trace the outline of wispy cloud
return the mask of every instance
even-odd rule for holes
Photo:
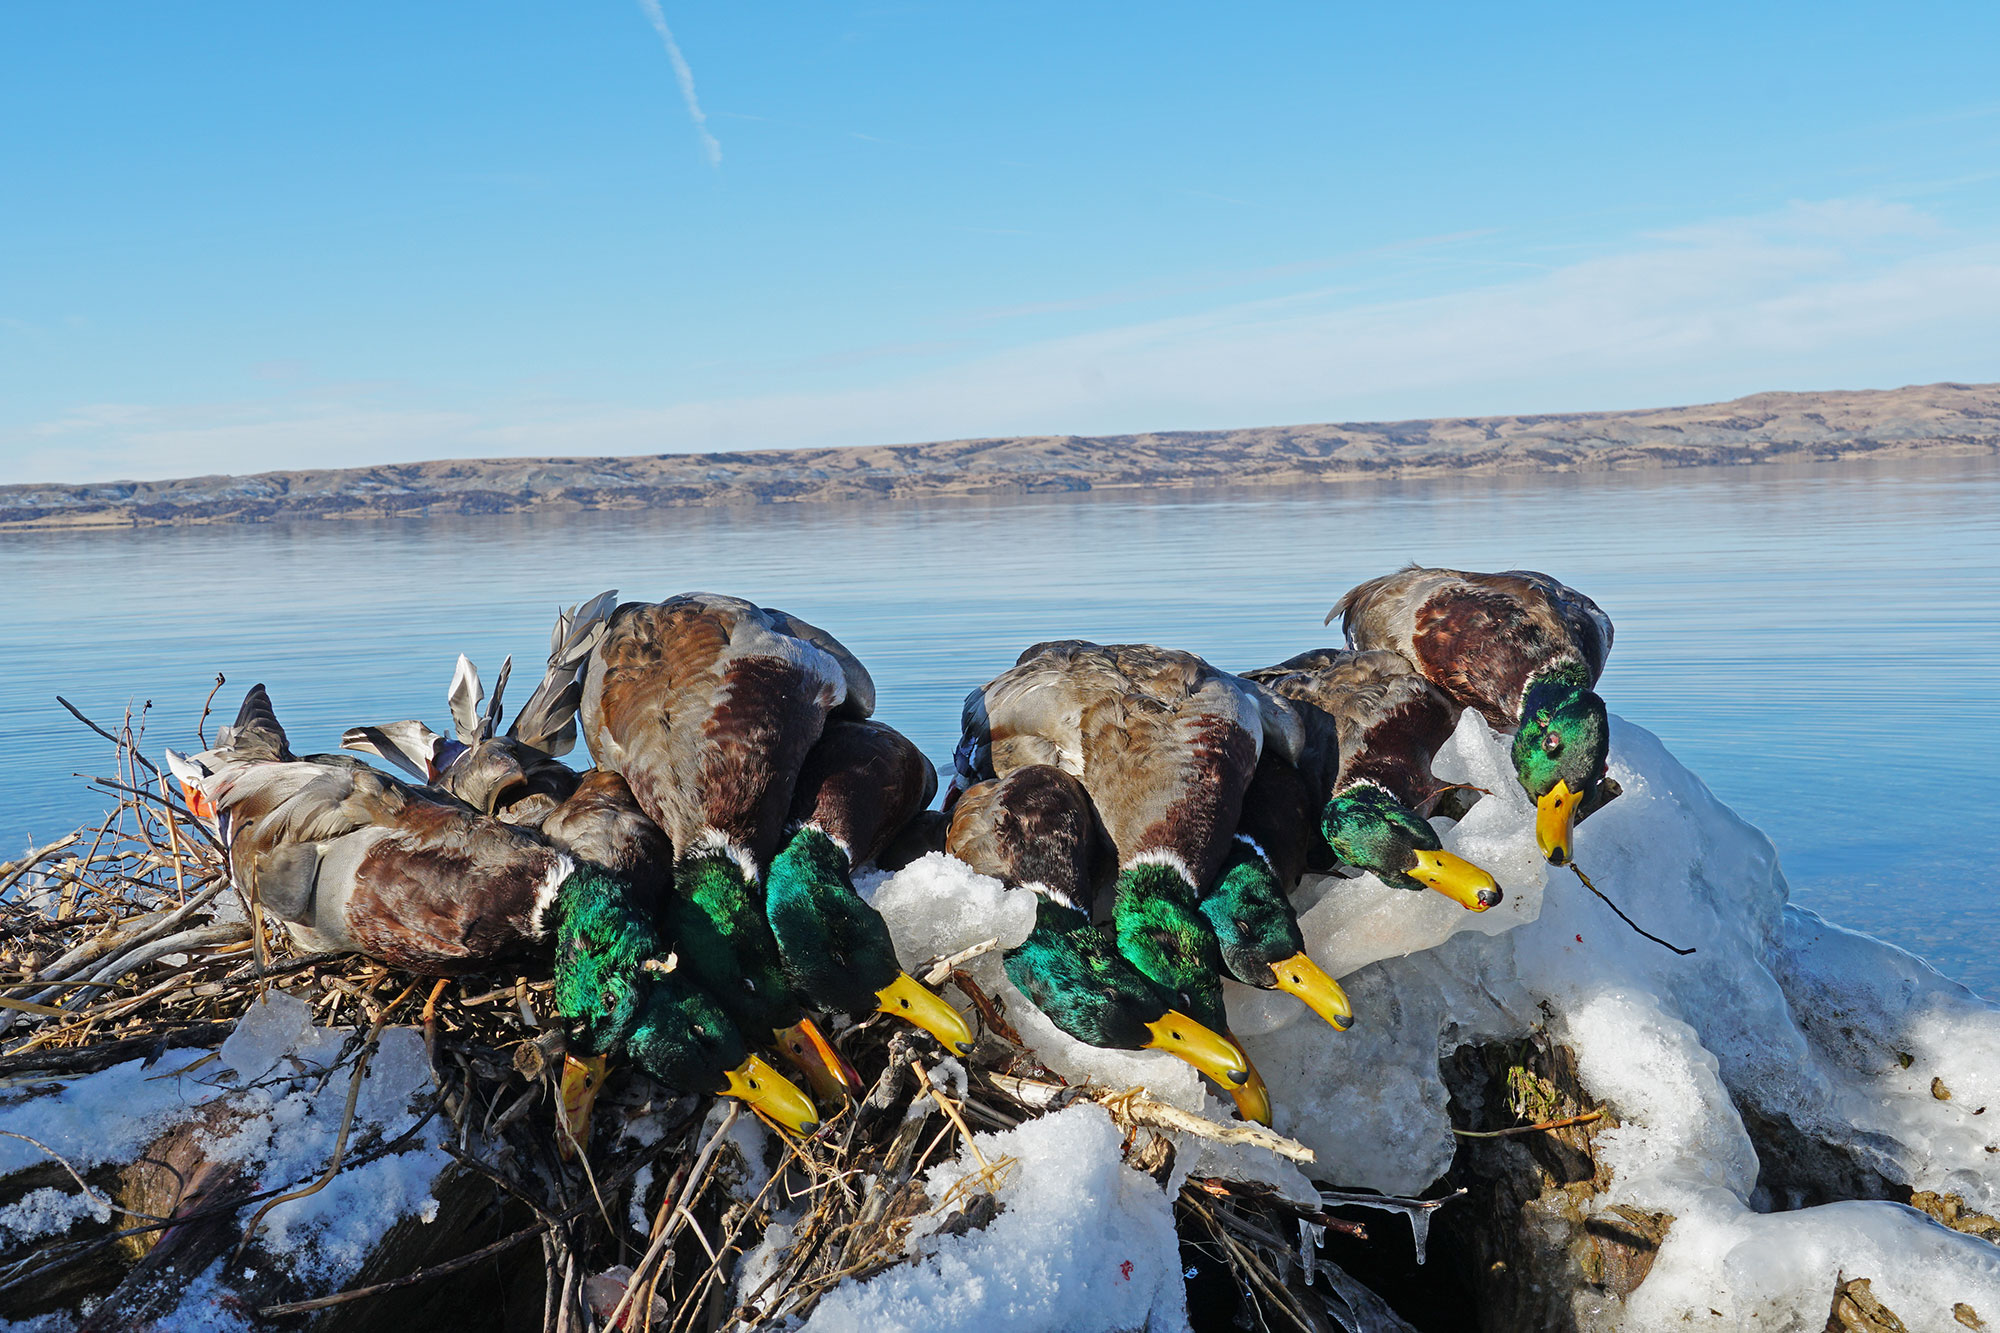
[[[1307,283],[1263,299],[1184,303],[1178,314],[996,345],[886,344],[844,361],[773,365],[739,396],[648,404],[452,400],[416,387],[337,388],[249,403],[96,406],[0,433],[0,481],[164,476],[448,457],[618,453],[900,442],[988,435],[1079,433],[1664,405],[1719,400],[1762,389],[1867,387],[2000,377],[2000,243],[1953,233],[1916,209],[1862,200],[1809,205],[1638,236],[1614,251],[1420,297]],[[843,370],[836,387],[823,387],[828,369]]]
[[[665,18],[658,0],[639,0],[640,6],[659,36],[673,67],[678,85],[701,143],[703,154],[711,167],[719,167],[722,149],[707,127],[707,117],[699,103],[691,70]]]

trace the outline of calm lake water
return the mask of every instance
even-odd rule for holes
[[[0,537],[0,705],[15,798],[0,822],[0,859],[97,815],[108,803],[72,774],[108,772],[110,748],[58,708],[58,692],[106,725],[149,700],[148,744],[192,747],[194,720],[218,670],[230,679],[216,700],[225,722],[250,683],[265,681],[299,749],[333,748],[344,726],[419,715],[444,730],[443,694],[457,652],[468,652],[490,680],[505,653],[517,654],[516,703],[532,688],[555,609],[608,587],[647,600],[695,588],[736,594],[795,612],[835,633],[870,666],[883,716],[948,761],[962,698],[1036,640],[1069,636],[1175,645],[1244,670],[1338,638],[1320,617],[1347,586],[1412,559],[1474,569],[1541,568],[1589,592],[1616,621],[1618,641],[1601,687],[1615,711],[1655,731],[1728,802],[1776,840],[1797,901],[1911,949],[1985,994],[2000,995],[1989,913],[2000,835],[1992,810],[2000,716],[2000,461],[1982,458],[1899,465],[1848,465],[1382,483],[1313,490],[1065,496],[1027,499],[199,528]]]

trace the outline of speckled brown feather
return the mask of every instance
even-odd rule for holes
[[[1322,800],[1359,780],[1374,781],[1408,805],[1418,809],[1437,789],[1431,766],[1434,755],[1451,736],[1461,710],[1398,653],[1386,650],[1316,649],[1245,675],[1293,702],[1307,720],[1308,747],[1301,768]],[[1336,738],[1335,754],[1329,755],[1324,745],[1329,737]]]
[[[1611,622],[1590,598],[1542,574],[1527,571],[1481,574],[1413,566],[1352,588],[1329,615],[1340,614],[1350,647],[1400,652],[1461,706],[1476,709],[1492,726],[1506,731],[1518,726],[1520,702],[1529,677],[1566,661],[1583,664],[1593,685],[1603,669],[1614,639]]]
[[[1267,738],[1287,757],[1296,756],[1303,737],[1296,713],[1280,699],[1189,654],[1147,645],[1096,645],[1076,640],[1035,645],[1010,669],[966,701],[964,754],[984,756],[996,776],[1030,764],[1049,763],[1079,778],[1124,867],[1153,852],[1177,857],[1198,886],[1214,876],[1236,828],[1243,794]]]
[[[640,804],[684,854],[716,836],[767,863],[781,837],[799,768],[834,710],[859,711],[872,704],[873,686],[845,648],[834,653],[824,632],[739,599],[697,593],[654,604],[627,604],[614,611],[586,671],[582,707],[584,733],[600,766],[622,774]]]
[[[366,767],[236,759],[212,751],[200,758],[216,771],[205,787],[223,819],[235,883],[297,928],[311,948],[358,950],[402,968],[430,975],[449,975],[527,953],[537,947],[536,900],[569,873],[570,860],[534,836],[419,792]]]
[[[846,849],[854,866],[872,862],[894,836],[937,795],[937,778],[934,767],[913,742],[885,724],[870,720],[831,719],[804,761],[793,795],[790,823],[815,825]]]
[[[1088,797],[1080,781],[1052,765],[1029,765],[975,785],[963,792],[952,808],[945,850],[977,871],[1012,886],[1037,885],[1053,899],[1082,913],[1090,914],[1098,836]]]
[[[571,796],[549,813],[539,826],[544,838],[576,857],[614,872],[630,887],[632,902],[648,915],[657,914],[671,881],[673,846],[664,831],[646,815],[621,775],[595,768],[581,775]]]

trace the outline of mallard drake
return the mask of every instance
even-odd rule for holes
[[[937,792],[936,770],[915,744],[893,729],[877,721],[834,718],[807,755],[795,786],[789,822],[794,831],[766,873],[766,913],[787,973],[802,992],[835,1009],[853,1013],[876,1009],[903,1017],[933,1033],[958,1055],[972,1050],[971,1032],[948,1004],[896,967],[894,947],[883,919],[854,891],[851,870],[872,860]]]
[[[1343,596],[1326,618],[1339,615],[1350,647],[1398,651],[1458,705],[1477,710],[1496,730],[1514,732],[1512,755],[1518,781],[1537,806],[1536,833],[1540,850],[1552,864],[1565,864],[1573,854],[1573,823],[1618,793],[1607,774],[1609,733],[1607,708],[1594,689],[1613,644],[1613,623],[1591,599],[1544,574],[1528,571],[1483,574],[1414,566],[1361,584]]]
[[[1137,969],[1092,922],[1090,908],[1100,835],[1083,784],[1054,765],[1031,764],[1011,769],[1005,777],[980,781],[960,792],[952,805],[945,849],[977,871],[1038,895],[1035,927],[1023,943],[1005,952],[1003,965],[1010,980],[1064,1033],[1091,1046],[1126,1050],[1157,1049],[1173,1054],[1236,1093],[1252,1087],[1252,1069],[1236,1044],[1175,1008],[1170,994]],[[1245,1105],[1246,1115],[1269,1122],[1269,1105]]]
[[[1237,981],[1263,989],[1277,989],[1295,995],[1337,1030],[1346,1030],[1353,1023],[1353,1009],[1343,989],[1310,959],[1290,896],[1306,867],[1313,820],[1312,791],[1296,766],[1271,748],[1265,749],[1246,789],[1236,834],[1218,877],[1202,896],[1199,906],[1215,933],[1226,968]]]
[[[600,766],[622,774],[642,808],[666,831],[676,851],[672,918],[684,958],[749,1030],[788,1029],[803,1020],[803,1003],[843,1009],[861,998],[850,984],[832,985],[815,970],[787,971],[783,958],[846,956],[852,976],[877,981],[866,1007],[908,1019],[954,1049],[968,1048],[971,1034],[954,1010],[933,995],[928,1006],[911,998],[923,988],[901,971],[878,915],[834,877],[802,888],[798,877],[832,873],[822,861],[803,852],[788,865],[784,952],[773,934],[763,873],[784,838],[801,772],[831,718],[862,720],[873,710],[874,687],[863,665],[830,635],[794,617],[730,597],[695,592],[654,604],[629,603],[616,608],[588,662],[581,699],[583,731]],[[827,1049],[824,1038],[808,1033],[815,1048]]]
[[[666,903],[673,856],[670,840],[642,809],[621,776],[607,770],[574,771],[557,757],[574,748],[582,669],[616,594],[610,591],[558,615],[545,677],[505,734],[499,733],[504,689],[512,659],[504,662],[491,699],[486,701],[477,667],[461,653],[447,695],[458,739],[449,741],[415,720],[346,730],[342,746],[390,760],[431,790],[515,826],[536,830],[562,850],[613,872],[626,882],[638,909],[655,915]]]
[[[1340,988],[1305,954],[1295,916],[1266,857],[1236,838],[1245,793],[1266,745],[1287,760],[1296,756],[1303,739],[1298,717],[1285,701],[1188,653],[1154,647],[1063,641],[1031,646],[1015,666],[966,698],[956,764],[965,785],[1033,763],[1050,764],[1078,777],[1116,852],[1113,921],[1119,948],[1146,976],[1168,989],[1185,1012],[1212,1029],[1227,1030],[1220,982],[1226,971],[1246,984],[1289,991],[1339,1028],[1352,1019]],[[1214,920],[1228,923],[1232,947],[1224,953]]]
[[[811,1133],[818,1117],[804,1094],[746,1049],[714,999],[678,975],[658,970],[669,952],[643,913],[633,910],[623,881],[518,829],[426,794],[344,755],[335,763],[294,760],[262,686],[257,686],[215,747],[195,756],[167,753],[190,807],[219,837],[236,887],[284,922],[302,946],[315,951],[355,951],[419,974],[449,976],[554,952],[555,1004],[576,1045],[591,1055],[621,1054],[676,1088],[738,1096],[793,1131]]]
[[[1244,675],[1294,703],[1306,725],[1301,771],[1319,796],[1319,826],[1337,861],[1375,874],[1386,883],[1410,889],[1433,888],[1469,910],[1483,911],[1502,901],[1502,890],[1488,872],[1446,850],[1425,817],[1439,789],[1430,767],[1435,754],[1453,732],[1460,709],[1397,652],[1316,649]]]

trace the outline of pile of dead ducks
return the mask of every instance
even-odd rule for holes
[[[1004,955],[1007,977],[1059,1030],[1096,1047],[1169,1051],[1215,1080],[1245,1117],[1269,1123],[1269,1094],[1228,1025],[1222,979],[1291,994],[1337,1030],[1354,1021],[1348,997],[1308,954],[1290,896],[1307,870],[1365,873],[1484,912],[1503,899],[1493,875],[1444,849],[1430,821],[1455,809],[1431,762],[1468,707],[1513,738],[1513,768],[1536,808],[1536,839],[1551,863],[1571,858],[1574,825],[1611,798],[1606,707],[1594,690],[1612,642],[1611,623],[1590,599],[1544,575],[1409,568],[1355,587],[1336,606],[1347,642],[1236,675],[1172,648],[1065,641],[1036,644],[966,699],[950,784],[937,811],[938,774],[913,742],[877,720],[869,672],[834,636],[792,615],[713,593],[620,604],[609,591],[558,617],[543,678],[503,732],[504,664],[490,692],[463,657],[449,691],[454,737],[412,721],[350,729],[342,753],[295,755],[261,685],[209,751],[168,757],[190,807],[226,848],[232,881],[309,951],[355,951],[420,975],[449,976],[514,962],[546,968],[572,1053],[563,1080],[565,1131],[581,1142],[608,1061],[626,1061],[678,1090],[738,1097],[775,1124],[804,1135],[864,1085],[822,1026],[830,1015],[891,1014],[965,1055],[973,1034],[959,1011],[900,968],[885,922],[854,888],[854,872],[941,851],[1038,898],[1033,933]],[[582,773],[563,762],[581,731],[596,766]],[[804,1089],[763,1058],[770,1050],[790,1064]],[[399,778],[350,752],[388,761]]]

